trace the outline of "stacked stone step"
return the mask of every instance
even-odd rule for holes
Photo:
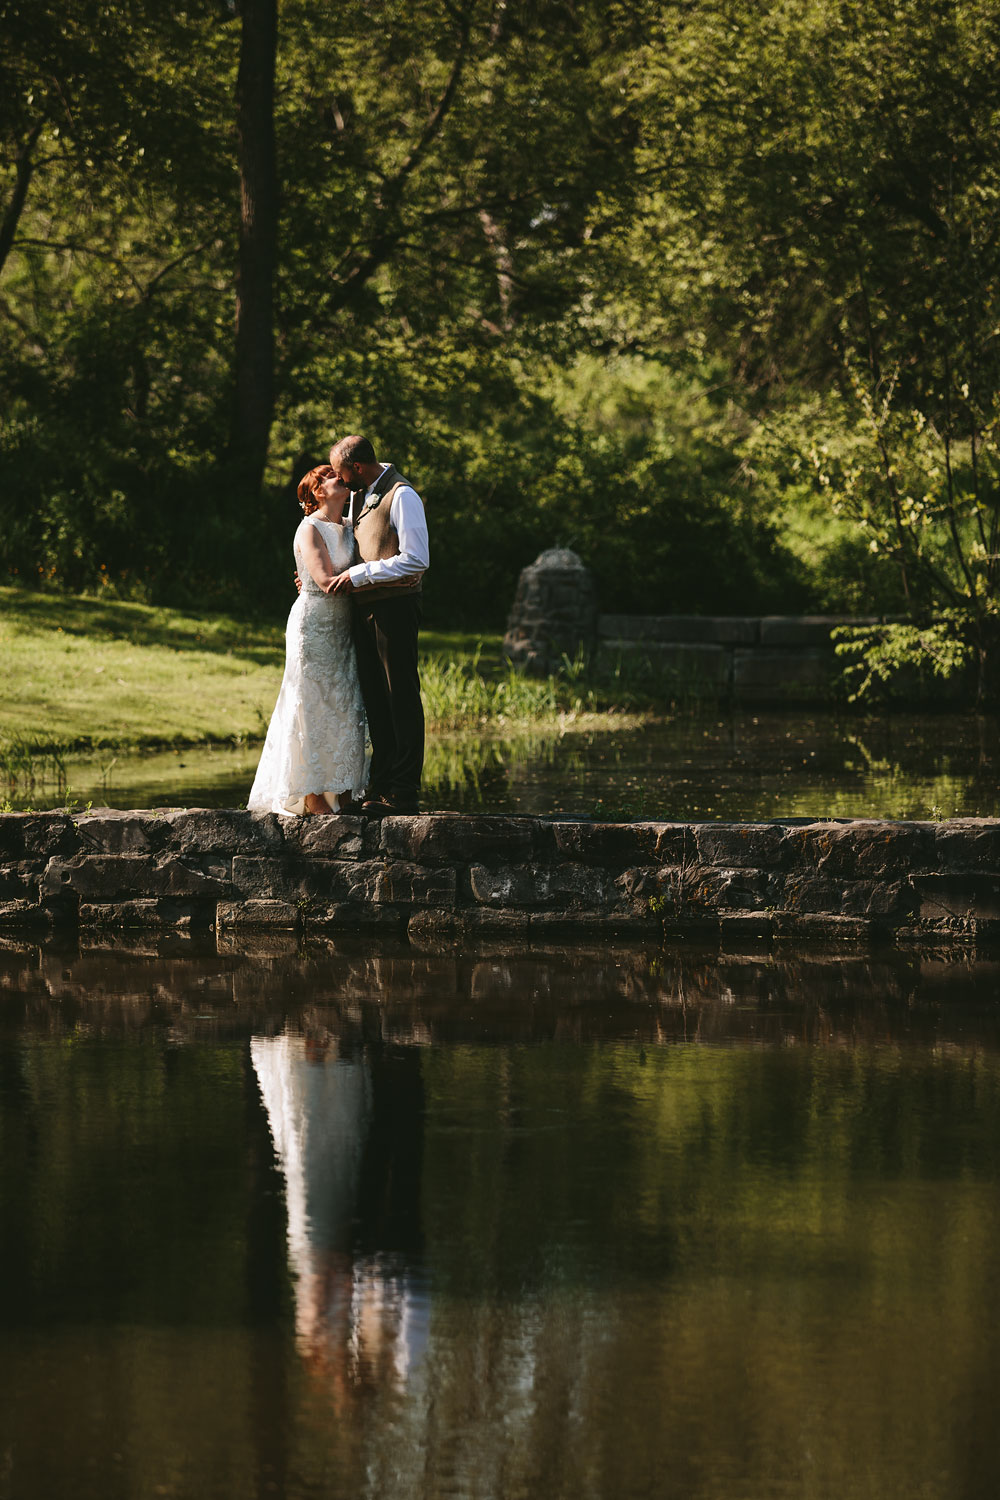
[[[0,815],[0,931],[129,928],[225,933],[258,928],[395,934],[417,940],[461,941],[488,934],[522,942],[594,934],[651,941],[693,937],[736,941],[811,940],[864,943],[944,940],[990,942],[1000,936],[1000,821],[901,822],[780,820],[757,824],[639,822],[618,824],[524,817],[433,814],[371,822],[352,817],[282,818],[233,810],[98,811]]]

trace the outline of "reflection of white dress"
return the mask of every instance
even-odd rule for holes
[[[286,1180],[288,1246],[296,1283],[296,1329],[300,1351],[307,1356],[326,1350],[333,1364],[345,1360],[358,1367],[384,1356],[398,1382],[405,1383],[423,1357],[429,1335],[429,1304],[426,1290],[408,1268],[391,1266],[379,1252],[357,1259],[352,1248],[365,1141],[371,1126],[374,1109],[370,1068],[364,1057],[340,1058],[333,1046],[322,1056],[311,1056],[303,1036],[285,1034],[274,1037],[253,1036],[250,1049],[279,1164]]]
[[[336,1053],[311,1059],[303,1037],[283,1034],[276,1037],[254,1036],[251,1041],[251,1054],[279,1162],[286,1178],[289,1246],[296,1271],[301,1275],[314,1274],[325,1251],[349,1252],[364,1145],[371,1117],[371,1079],[365,1060],[341,1059]]]
[[[284,676],[248,802],[249,810],[301,815],[306,794],[357,792],[365,785],[364,716],[351,633],[351,604],[349,595],[325,595],[307,571],[302,545],[307,528],[315,526],[327,548],[335,573],[345,570],[354,558],[352,529],[309,516],[301,522],[294,538],[294,555],[303,588],[289,614],[286,631],[286,662]]]

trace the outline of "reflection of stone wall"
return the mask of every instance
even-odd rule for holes
[[[498,1045],[556,1040],[575,1043],[625,1037],[632,1041],[726,1043],[842,1045],[942,1044],[971,1053],[996,1043],[997,960],[955,961],[954,953],[878,952],[785,945],[780,953],[725,951],[708,963],[700,947],[678,945],[664,952],[646,947],[573,942],[571,949],[532,947],[496,940],[468,946],[373,941],[349,945],[332,935],[303,944],[296,933],[236,934],[219,943],[184,935],[94,931],[77,944],[0,939],[0,983],[8,1032],[46,1036],[118,1036],[154,1026],[171,1041],[231,1039],[282,1032],[287,1026],[316,1038],[333,1037],[346,1057],[372,1039],[407,1047],[449,1042]]]
[[[239,811],[104,812],[0,815],[0,930],[136,928],[224,933],[257,929],[379,933],[462,942],[486,933],[527,944],[602,934],[648,940],[692,936],[728,942],[815,939],[853,942],[1000,939],[1000,820],[959,820],[937,824],[860,821],[674,824],[666,823],[594,824],[519,817],[437,814],[372,821],[346,817],[287,819]]]

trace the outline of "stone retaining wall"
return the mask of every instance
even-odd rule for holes
[[[807,702],[819,704],[845,698],[844,660],[837,656],[831,633],[836,627],[884,624],[882,617],[820,616],[711,616],[598,614],[594,579],[579,557],[569,549],[553,548],[542,553],[520,575],[503,642],[503,655],[518,669],[534,674],[555,673],[582,654],[603,673],[638,667],[645,677],[651,668],[663,690],[699,698],[737,703],[779,706]],[[894,698],[957,706],[974,702],[975,686],[971,669],[945,680],[909,669],[893,674]]]
[[[433,814],[368,822],[357,818],[287,819],[227,810],[102,811],[78,815],[62,813],[0,815],[0,931],[124,928],[223,932],[262,929],[379,933],[470,940],[481,934],[531,943],[599,936],[656,941],[684,937],[753,943],[784,939],[858,943],[935,941],[992,943],[1000,939],[1000,819],[931,823],[774,821],[762,824],[595,823],[518,817]]]
[[[744,703],[777,703],[806,700],[821,701],[843,695],[842,668],[830,636],[835,626],[874,623],[851,617],[817,616],[782,616],[764,617],[599,615],[597,622],[596,665],[606,669],[638,657],[685,689],[700,695],[715,696]]]

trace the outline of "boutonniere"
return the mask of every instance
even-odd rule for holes
[[[382,494],[376,492],[366,499],[358,516],[358,520],[362,519],[365,515],[377,508],[383,498]]]

